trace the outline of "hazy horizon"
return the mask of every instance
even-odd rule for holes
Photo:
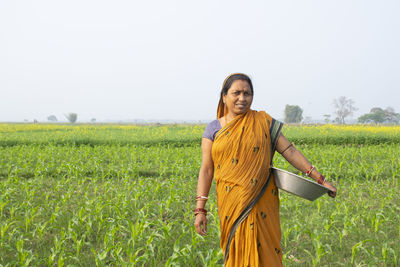
[[[392,107],[400,113],[400,51],[399,18],[400,2],[396,1],[296,1],[251,1],[245,4],[238,1],[206,1],[202,2],[174,1],[133,2],[129,1],[76,1],[60,2],[39,0],[35,1],[4,1],[0,3],[0,121],[47,121],[48,116],[55,115],[59,121],[66,121],[64,114],[74,112],[78,114],[78,122],[84,122],[94,118],[99,121],[154,120],[195,121],[209,121],[215,118],[219,94],[224,79],[229,73],[242,72],[252,77],[255,93],[252,109],[268,111],[274,118],[282,118],[285,104],[298,105],[304,110],[303,117],[310,117],[314,120],[323,120],[323,114],[330,114],[334,120],[333,100],[341,96],[351,97],[358,109],[354,114],[353,120],[375,107]]]

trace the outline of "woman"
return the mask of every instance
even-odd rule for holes
[[[281,237],[278,191],[273,180],[270,168],[274,151],[278,151],[292,165],[326,187],[330,189],[330,196],[335,198],[336,188],[323,177],[308,161],[285,137],[280,131],[282,126],[280,122],[274,120],[265,112],[258,112],[250,109],[253,98],[253,87],[250,79],[246,74],[237,73],[229,76],[224,81],[217,112],[217,119],[207,126],[202,139],[202,162],[199,174],[197,191],[195,215],[195,228],[197,233],[205,236],[207,223],[205,206],[213,176],[216,182],[218,211],[219,215],[221,232],[221,247],[224,252],[225,266],[282,266]]]

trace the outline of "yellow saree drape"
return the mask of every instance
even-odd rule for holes
[[[230,232],[235,222],[247,206],[260,193],[270,174],[270,165],[273,154],[270,134],[269,130],[273,119],[264,112],[250,110],[245,114],[237,117],[218,132],[214,141],[212,149],[212,156],[214,164],[214,177],[216,181],[218,209],[221,233],[221,246],[224,252],[228,243]],[[267,189],[253,207],[247,217],[238,225],[230,242],[229,252],[224,266],[248,266],[252,267],[261,266],[282,266],[282,257],[280,241],[281,237],[278,190],[275,185],[272,176]]]

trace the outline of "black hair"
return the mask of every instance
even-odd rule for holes
[[[251,92],[253,94],[254,94],[253,90],[253,86],[250,78],[246,75],[242,73],[234,73],[236,74],[232,74],[225,79],[221,92],[221,96],[223,95],[227,95],[227,93],[234,81],[238,80],[242,80],[248,82],[250,86]]]

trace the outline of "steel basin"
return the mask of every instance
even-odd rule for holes
[[[284,170],[278,168],[272,167],[272,171],[274,175],[275,183],[277,187],[285,191],[305,199],[312,201],[318,198],[328,192],[329,192],[329,189],[315,182]]]

